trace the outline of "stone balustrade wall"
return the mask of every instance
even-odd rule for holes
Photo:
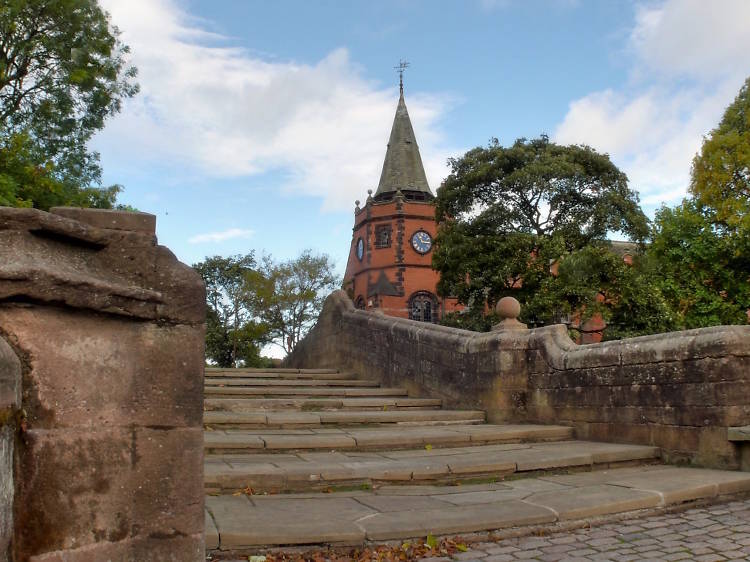
[[[196,561],[204,559],[202,389],[204,358],[204,288],[200,277],[155,241],[155,217],[147,214],[60,208],[46,211],[0,208],[0,412],[5,412],[0,429],[0,550],[16,562],[125,560]],[[7,463],[13,464],[9,486]],[[15,403],[7,398],[16,390]],[[12,521],[6,517],[12,505]]]
[[[655,335],[581,346],[571,341],[563,325],[527,330],[507,330],[479,333],[400,319],[355,309],[345,293],[339,290],[329,297],[316,325],[285,362],[292,367],[338,367],[356,370],[361,376],[381,380],[387,385],[407,387],[413,395],[442,397],[448,407],[485,409],[491,422],[519,422],[574,425],[578,438],[661,446],[667,460],[724,468],[739,467],[739,449],[727,439],[727,428],[750,424],[750,326],[720,327]]]

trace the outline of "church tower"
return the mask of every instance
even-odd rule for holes
[[[437,231],[433,194],[429,187],[403,94],[403,71],[406,65],[400,64],[400,94],[377,190],[373,196],[370,189],[364,207],[356,202],[353,234],[343,286],[359,309],[378,309],[388,315],[429,322],[438,322],[444,313],[456,310],[456,299],[440,299],[436,291],[439,275],[431,266],[433,243]]]

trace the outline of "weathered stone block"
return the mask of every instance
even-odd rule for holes
[[[156,228],[156,216],[148,213],[123,211],[116,210],[68,207],[52,207],[50,213],[68,218],[99,228],[142,232],[149,234],[155,234]]]

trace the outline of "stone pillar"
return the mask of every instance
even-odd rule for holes
[[[0,336],[0,562],[9,562],[11,558],[11,548],[13,532],[14,478],[14,469],[13,464],[17,417],[19,412],[21,382],[21,365],[15,354],[4,339]]]
[[[204,559],[203,520],[202,416],[204,349],[204,289],[200,277],[155,240],[155,216],[140,213],[62,208],[47,213],[31,209],[0,208],[0,331],[20,360],[22,423],[16,439],[13,551],[15,561],[196,561]]]

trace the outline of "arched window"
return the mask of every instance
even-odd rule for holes
[[[418,321],[436,323],[439,318],[439,314],[436,297],[432,294],[426,291],[420,291],[412,295],[409,300],[409,315],[410,319]]]
[[[355,308],[363,310],[365,309],[365,301],[363,297],[359,296],[355,301],[354,306],[355,304]]]

